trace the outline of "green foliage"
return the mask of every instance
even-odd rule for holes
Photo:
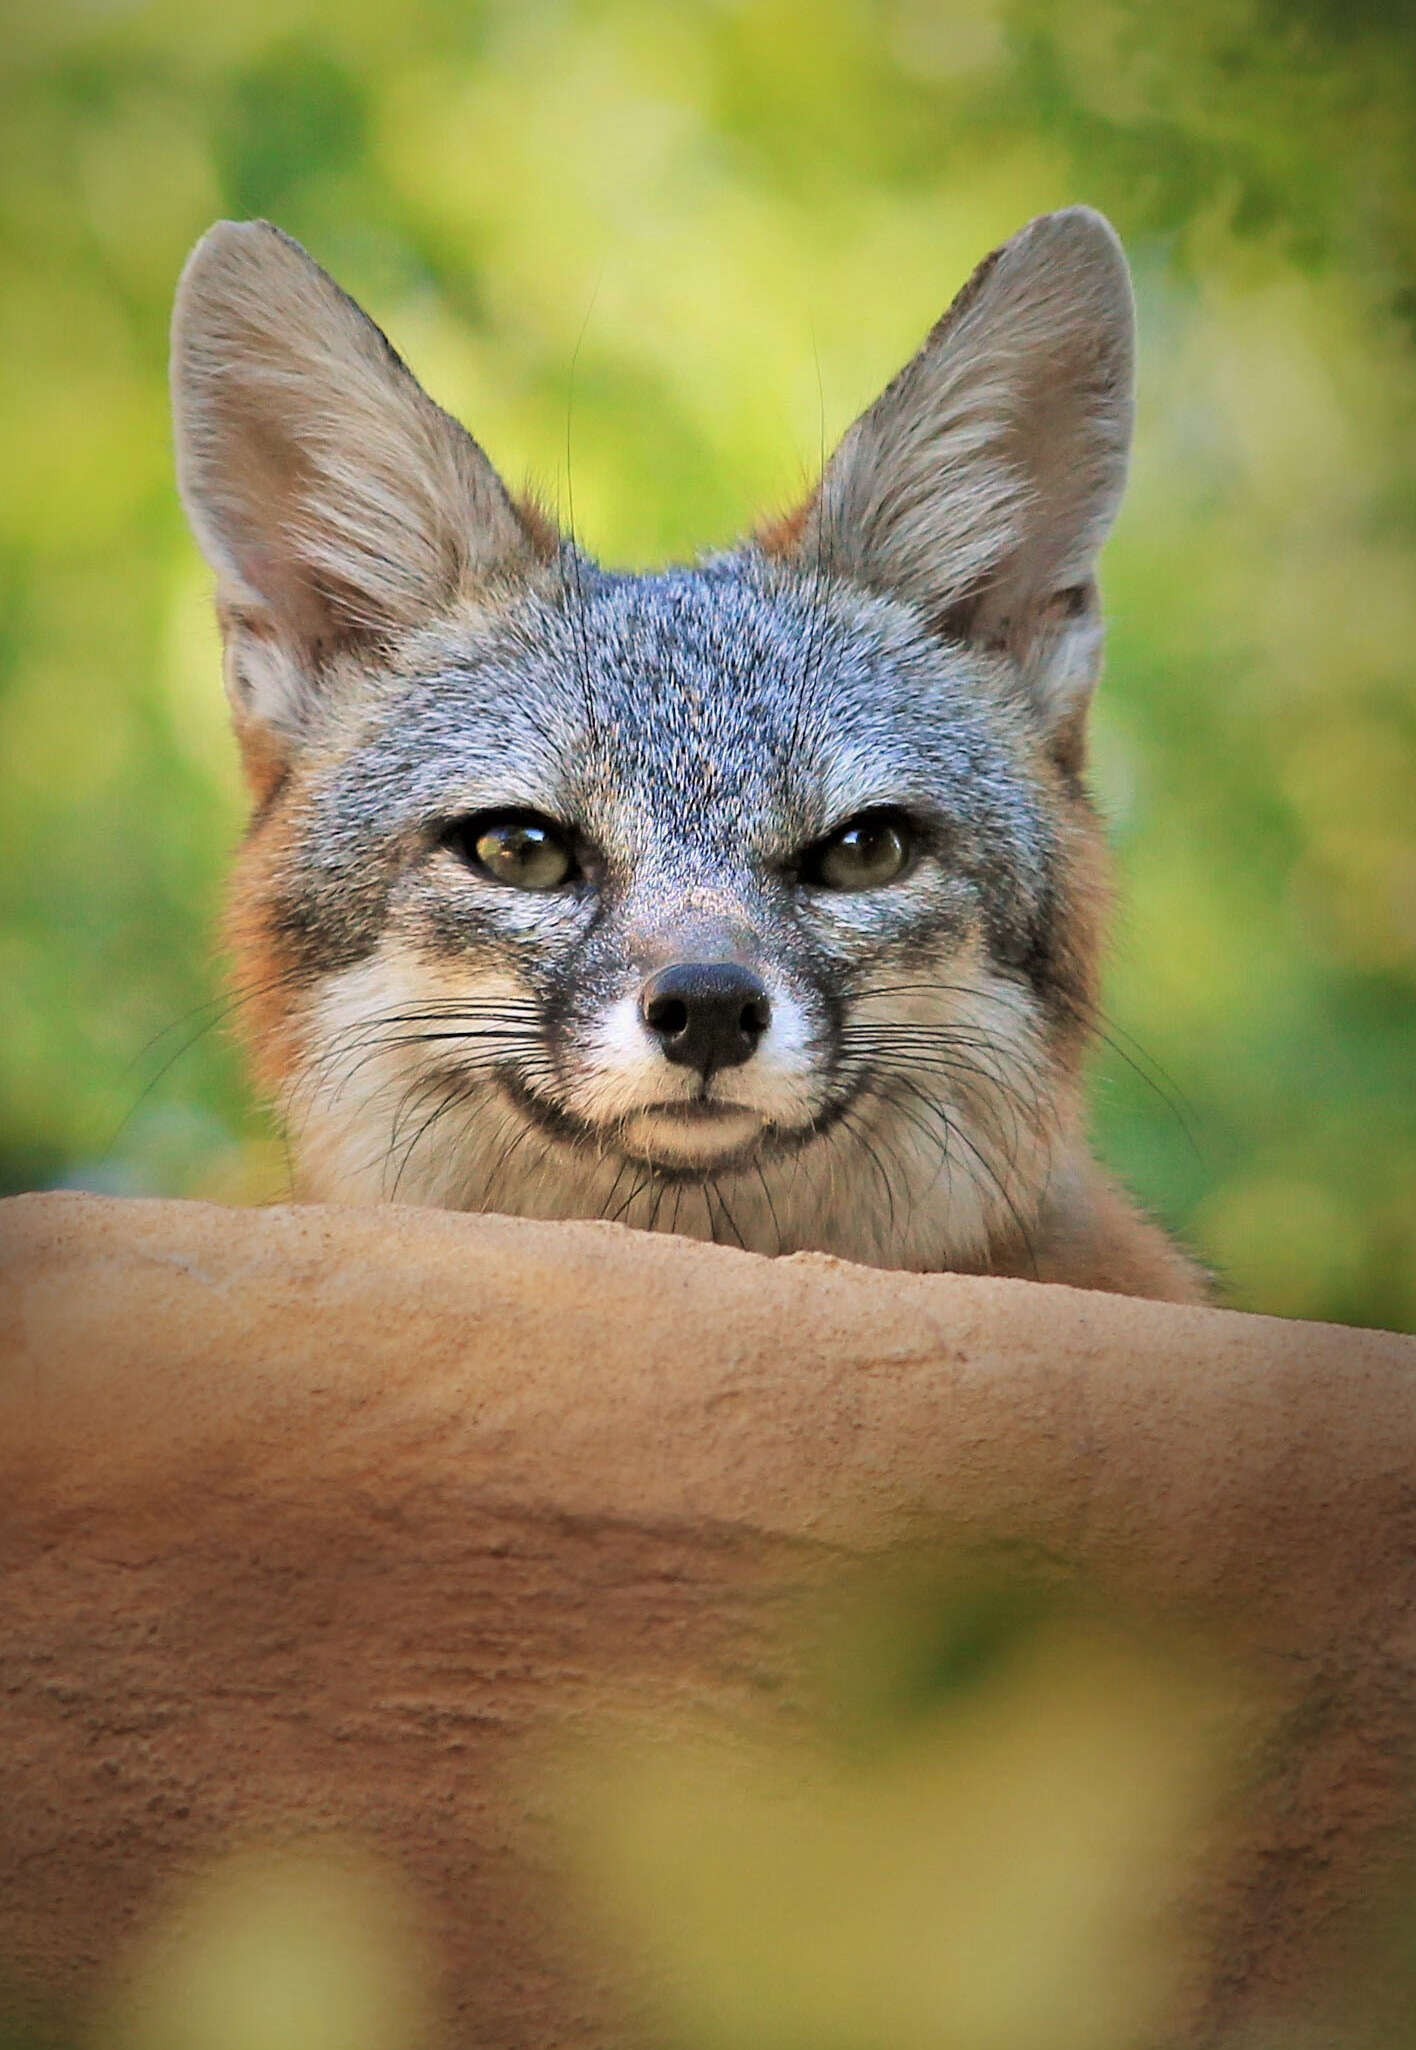
[[[590,1752],[567,1807],[583,1814],[579,1860],[587,1917],[611,1955],[631,1959],[662,2017],[653,2038],[689,2050],[1012,2050],[1111,2050],[1162,2039],[1192,1956],[1174,1901],[1187,1894],[1228,1829],[1246,1754],[1270,1739],[1272,1714],[1245,1677],[1198,1644],[1166,1641],[1030,1575],[965,1577],[923,1557],[860,1573],[843,1606],[837,1589],[816,1657],[816,1695],[791,1714],[678,1717],[658,1706],[651,1727],[631,1713]]]
[[[1416,708],[1412,695],[1416,414],[1416,27],[1379,0],[1206,0],[1177,11],[1126,0],[686,0],[425,0],[393,10],[359,0],[231,0],[222,8],[14,1],[0,51],[0,753],[6,765],[0,875],[0,1152],[7,1186],[63,1181],[240,1197],[280,1186],[281,1156],[244,1092],[218,1007],[213,940],[222,871],[242,816],[202,572],[174,501],[162,387],[167,305],[186,248],[214,216],[266,211],[313,247],[514,476],[526,465],[559,502],[597,553],[639,563],[701,548],[796,495],[827,444],[903,358],[980,254],[1033,212],[1079,197],[1104,207],[1129,240],[1141,295],[1144,389],[1133,493],[1106,562],[1113,652],[1098,718],[1096,776],[1120,853],[1123,911],[1095,1104],[1101,1149],[1153,1207],[1192,1236],[1246,1306],[1416,1325]]]

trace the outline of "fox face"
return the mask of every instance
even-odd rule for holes
[[[816,1248],[887,1266],[1021,1271],[1085,1197],[1078,1079],[1093,1010],[1105,891],[1100,835],[1080,778],[1101,637],[1093,564],[1121,496],[1131,421],[1132,310],[1124,257],[1101,217],[1080,208],[1036,221],[983,264],[913,360],[847,433],[806,505],[719,557],[646,576],[605,571],[502,485],[479,446],[425,395],[382,335],[295,244],[267,224],[221,224],[197,247],[178,291],[173,363],[180,483],[196,533],[217,574],[229,696],[255,802],[233,890],[230,937],[256,1071],[282,1107],[305,1196],[620,1220],[775,1252]]]

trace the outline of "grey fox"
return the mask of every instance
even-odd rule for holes
[[[603,569],[503,485],[480,446],[428,398],[381,332],[296,243],[268,223],[218,224],[193,251],[176,296],[172,380],[181,495],[217,581],[227,688],[255,806],[234,887],[229,933],[257,1073],[284,1109],[302,1196],[621,1220],[774,1253],[814,1248],[885,1267],[1022,1275],[1183,1300],[1204,1295],[1198,1271],[1099,1173],[1082,1138],[1081,1071],[1093,1025],[1107,892],[1102,837],[1084,786],[1085,718],[1102,646],[1094,563],[1122,495],[1132,420],[1133,309],[1126,261],[1110,225],[1080,207],[1038,218],[983,262],[912,360],[846,433],[806,504],[701,565],[633,576]]]

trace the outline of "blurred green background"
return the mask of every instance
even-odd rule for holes
[[[185,250],[215,216],[268,214],[300,238],[372,311],[438,398],[463,417],[513,481],[534,478],[565,514],[570,445],[577,530],[606,559],[645,565],[715,543],[797,496],[827,445],[900,363],[981,254],[1037,210],[1084,198],[1107,211],[1128,240],[1140,293],[1143,387],[1133,488],[1104,568],[1113,636],[1094,755],[1124,888],[1094,1113],[1101,1150],[1150,1206],[1191,1238],[1244,1307],[1416,1326],[1416,576],[1416,18],[1379,0],[1199,0],[1183,9],[1097,0],[675,0],[226,0],[219,6],[10,0],[0,8],[0,1002],[0,1171],[8,1188],[66,1184],[249,1200],[281,1192],[286,1165],[219,1020],[214,932],[223,872],[243,814],[203,570],[173,495],[164,387],[166,313]]]

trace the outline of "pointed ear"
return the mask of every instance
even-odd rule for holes
[[[227,685],[243,738],[256,728],[261,752],[289,753],[318,703],[332,656],[429,620],[461,591],[495,579],[529,574],[554,551],[554,538],[519,514],[485,455],[466,432],[428,398],[381,332],[294,241],[266,222],[221,223],[209,231],[190,256],[178,288],[173,325],[171,370],[179,487],[194,533],[218,580],[218,601],[228,638]]]
[[[1079,748],[1085,705],[1099,665],[1101,631],[1093,576],[1095,561],[1123,495],[1133,415],[1134,314],[1128,269],[1115,231],[1091,209],[1076,208],[1038,218],[982,263],[911,362],[845,434],[805,512],[777,532],[795,558],[913,602],[938,633],[1006,651],[1018,666],[1053,745],[1065,755]]]

